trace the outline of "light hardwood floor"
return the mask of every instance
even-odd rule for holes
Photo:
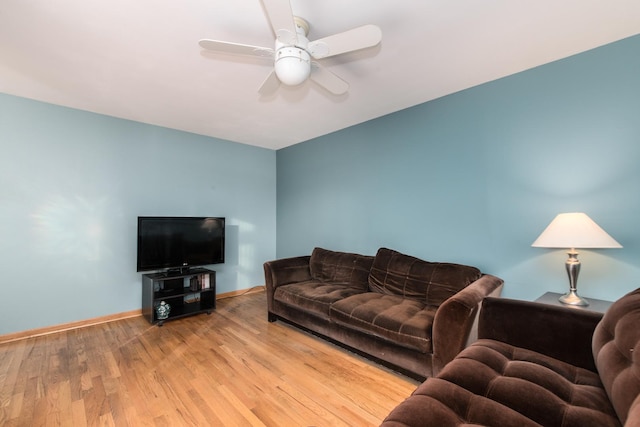
[[[168,322],[163,327],[151,326],[141,316],[0,345],[0,426],[279,426],[359,426],[378,425],[389,412],[415,389],[418,383],[281,322],[267,323],[265,292],[218,300],[216,312]]]

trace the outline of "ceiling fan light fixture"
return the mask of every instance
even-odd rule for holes
[[[258,91],[261,95],[273,93],[280,85],[297,86],[310,79],[323,88],[335,95],[342,95],[349,89],[348,83],[329,70],[323,67],[316,60],[343,54],[375,46],[381,42],[382,34],[379,27],[369,24],[331,35],[310,42],[307,36],[311,27],[305,19],[292,15],[291,0],[261,0],[275,36],[273,49],[269,48],[216,40],[202,39],[199,44],[202,48],[213,51],[271,58],[274,64],[274,68],[263,82]]]
[[[307,80],[311,72],[310,55],[303,49],[293,46],[289,47],[282,47],[276,52],[275,67],[275,72],[278,78],[284,85],[295,86],[300,84]]]

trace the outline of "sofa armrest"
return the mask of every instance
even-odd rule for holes
[[[433,324],[432,336],[433,358],[433,376],[437,375],[441,368],[454,358],[470,341],[475,341],[477,334],[476,330],[480,306],[484,298],[488,296],[499,296],[503,285],[503,280],[495,276],[489,275],[484,275],[451,297],[441,304],[436,312]]]
[[[573,307],[554,306],[540,303],[507,299],[488,298],[483,301],[479,324],[479,338],[491,339],[535,351],[576,366],[596,372],[591,345],[594,330],[603,315],[598,313]]]
[[[272,310],[272,306],[275,289],[279,286],[309,280],[311,279],[310,267],[309,266],[310,256],[298,256],[300,257],[285,258],[266,262],[263,264],[265,276],[265,284],[267,296],[268,308],[270,313]]]

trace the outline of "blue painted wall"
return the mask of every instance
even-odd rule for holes
[[[269,259],[310,253],[314,246],[372,254],[383,245],[430,260],[468,263],[506,279],[505,296],[532,300],[547,290],[562,292],[567,288],[563,251],[533,248],[529,246],[558,212],[585,211],[625,247],[619,250],[581,250],[583,265],[578,287],[583,295],[612,300],[640,285],[639,263],[640,169],[640,35],[598,49],[458,93],[276,152],[65,108],[0,94],[0,334],[134,310],[140,307],[140,275],[135,272],[135,232],[137,215],[219,215],[227,217],[227,264],[217,267],[220,293],[263,284],[262,262]]]
[[[640,35],[464,91],[363,124],[277,151],[277,256],[284,257],[310,253],[314,246],[371,254],[384,245],[428,260],[469,263],[506,280],[503,296],[533,300],[546,291],[564,292],[569,286],[564,266],[566,251],[532,248],[531,244],[558,212],[583,211],[623,245],[623,249],[581,251],[582,269],[577,286],[582,295],[611,300],[640,285],[640,197]]]
[[[276,193],[276,153],[272,151],[65,108],[0,94],[0,334],[9,333],[139,309],[141,305],[141,279],[136,270],[136,228],[138,215],[223,216],[227,218],[227,263],[216,266],[219,294],[263,284],[262,262],[275,257]]]

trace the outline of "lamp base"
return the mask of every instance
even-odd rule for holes
[[[589,302],[585,299],[579,296],[575,291],[572,290],[567,293],[561,296],[559,299],[560,302],[567,305],[580,306],[588,306]]]

